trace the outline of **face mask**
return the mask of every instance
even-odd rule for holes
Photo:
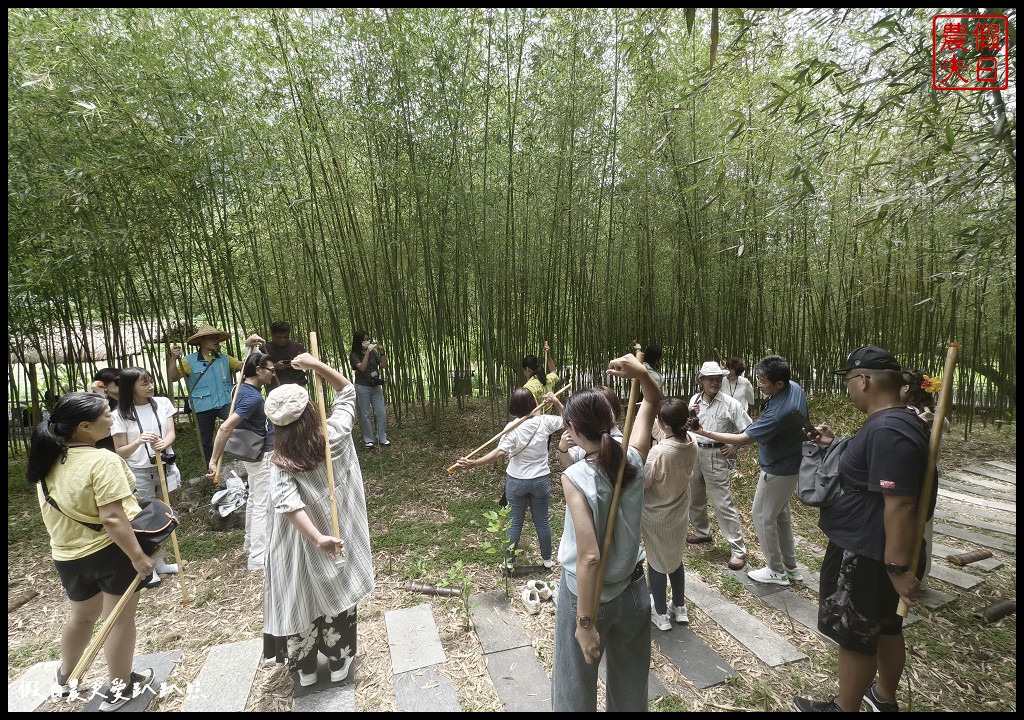
[[[362,346],[364,349],[369,348],[371,344],[371,340],[367,340],[363,341]]]

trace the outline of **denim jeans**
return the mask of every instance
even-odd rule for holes
[[[629,585],[618,597],[601,604],[595,622],[599,634],[602,657],[606,654],[606,711],[648,712],[648,683],[651,655],[650,597],[646,579],[642,577]],[[577,612],[577,598],[569,589],[564,570],[558,590],[552,682],[552,712],[596,712],[599,663],[587,664],[575,636]]]
[[[359,411],[360,423],[364,444],[373,442],[374,438],[370,417],[370,411],[372,406],[376,428],[377,443],[382,444],[387,441],[387,420],[383,389],[382,386],[371,387],[355,384],[357,401]]]
[[[552,556],[552,540],[549,513],[549,507],[552,494],[550,473],[539,477],[528,479],[516,478],[510,475],[506,475],[505,491],[510,508],[510,525],[507,532],[508,542],[517,549],[525,521],[526,508],[528,503],[537,534],[542,560],[550,560]],[[510,562],[514,561],[513,552],[506,552],[506,561]]]

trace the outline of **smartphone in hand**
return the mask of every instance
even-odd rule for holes
[[[801,428],[804,433],[815,439],[819,438],[822,434],[810,423],[811,422],[798,411],[791,411],[790,416]]]

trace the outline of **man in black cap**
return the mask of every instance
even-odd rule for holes
[[[901,598],[909,607],[920,593],[919,578],[909,572],[915,542],[917,502],[928,502],[934,509],[935,491],[930,498],[919,498],[927,463],[928,439],[923,421],[901,401],[902,370],[888,351],[870,344],[851,352],[844,367],[834,373],[843,377],[853,405],[868,416],[863,426],[847,444],[841,457],[840,472],[843,494],[829,507],[821,508],[819,527],[830,540],[821,566],[818,629],[838,643],[839,694],[827,703],[794,697],[798,711],[859,711],[862,698],[875,711],[898,711],[897,688],[905,666],[906,650],[897,606]],[[821,425],[819,444],[828,445],[835,437],[828,425]]]

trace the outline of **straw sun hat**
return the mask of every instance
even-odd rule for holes
[[[200,339],[207,336],[215,335],[219,341],[224,341],[230,337],[229,333],[220,331],[211,325],[207,324],[201,324],[194,334],[187,339],[187,344],[200,345]]]

